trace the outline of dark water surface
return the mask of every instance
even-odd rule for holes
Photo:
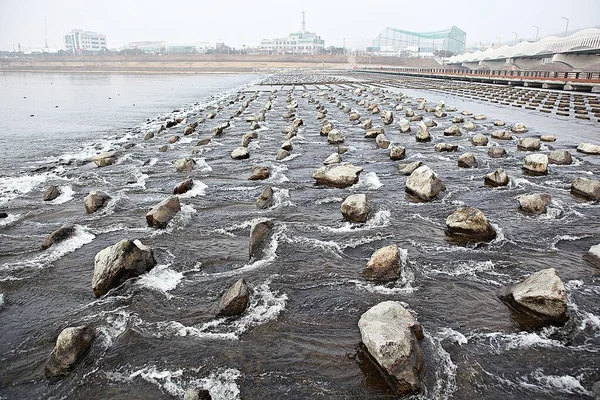
[[[0,209],[10,215],[0,223],[0,398],[17,399],[40,398],[180,398],[189,386],[207,387],[215,399],[394,398],[392,393],[358,353],[360,338],[357,322],[363,311],[384,300],[404,301],[424,326],[425,386],[418,399],[577,399],[591,397],[591,385],[600,378],[600,278],[597,269],[581,257],[591,246],[600,242],[600,204],[571,196],[569,186],[574,177],[598,177],[600,169],[594,157],[575,153],[579,131],[593,139],[594,124],[570,122],[573,132],[555,132],[552,119],[527,121],[528,114],[447,97],[445,104],[485,113],[489,119],[475,122],[479,129],[456,138],[443,138],[443,132],[450,124],[450,117],[438,120],[431,143],[415,143],[414,134],[401,134],[397,124],[403,112],[394,112],[396,121],[385,130],[390,141],[407,147],[407,162],[421,160],[435,170],[448,187],[439,200],[428,203],[414,203],[404,192],[405,177],[398,174],[397,164],[335,105],[338,100],[381,125],[380,119],[356,103],[360,98],[376,100],[383,109],[394,109],[399,88],[391,88],[387,97],[357,96],[349,90],[356,87],[375,88],[369,83],[294,86],[278,84],[241,88],[255,76],[119,76],[0,75],[3,92],[0,141]],[[496,297],[501,290],[537,270],[554,267],[568,289],[570,321],[564,326],[524,332],[511,318],[510,310]],[[542,145],[544,154],[553,148],[571,150],[576,161],[570,166],[551,166],[548,176],[530,177],[520,171],[525,152],[517,151],[516,140],[501,143],[510,154],[504,159],[490,159],[486,147],[472,147],[469,140],[476,133],[492,134],[494,118],[526,123],[530,130],[521,137],[557,134],[558,141]],[[96,252],[125,238],[136,239],[153,248],[159,265],[138,279],[132,279],[98,300],[90,288]],[[328,107],[327,119],[344,133],[349,150],[342,159],[364,168],[358,183],[346,189],[315,186],[312,174],[336,148],[320,135],[314,99]],[[97,336],[90,352],[71,374],[58,384],[43,379],[43,366],[62,328],[84,324],[95,327]],[[450,243],[444,234],[445,220],[460,204],[479,207],[495,226],[499,236],[489,244],[463,247]],[[393,243],[406,250],[408,261],[401,280],[385,286],[366,281],[359,275],[374,250]],[[175,184],[189,176],[196,182],[192,192],[181,196],[182,210],[164,231],[147,228],[144,216],[148,208],[167,197]],[[250,306],[241,318],[214,318],[208,311],[224,290],[242,276],[253,288]],[[305,121],[293,143],[292,156],[280,162],[274,160],[283,139],[288,90],[298,104],[297,115]],[[245,116],[260,111],[272,93],[275,97],[257,138],[250,145],[250,160],[231,160],[230,155],[250,128]],[[345,223],[340,212],[341,201],[351,193],[367,193],[375,211],[366,224]],[[248,235],[253,222],[271,219],[276,227],[261,259],[248,263]],[[211,137],[213,127],[230,119],[232,126],[193,156],[198,166],[191,173],[176,173],[172,161],[189,155],[198,139]],[[518,195],[542,191],[553,195],[546,214],[531,217],[518,211]],[[68,223],[77,225],[76,236],[43,252],[39,245],[50,232]],[[105,190],[113,199],[105,209],[86,216],[82,199],[93,189]],[[100,169],[86,163],[98,150],[116,148],[121,153],[118,164]],[[512,180],[506,188],[485,188],[482,176],[501,166]],[[266,185],[274,186],[276,204],[267,210],[258,210],[253,203]],[[143,135],[164,123],[161,119],[178,116],[187,120],[147,141]],[[465,151],[473,152],[481,165],[476,169],[458,169],[456,158]],[[266,181],[247,181],[252,165],[269,165],[272,176]],[[193,136],[182,136],[184,126],[217,109],[217,117],[201,123]],[[50,183],[61,187],[63,194],[53,202],[42,202],[42,192]],[[457,153],[437,153],[432,149],[437,141],[459,144]],[[427,98],[429,107],[438,104],[440,93],[406,93]],[[163,153],[157,151],[174,133],[183,138]],[[242,117],[229,118],[247,99],[253,99]],[[244,100],[228,90],[237,87],[245,92]]]

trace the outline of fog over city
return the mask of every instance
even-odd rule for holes
[[[432,0],[422,5],[416,2],[381,0],[366,2],[351,2],[306,0],[301,2],[259,1],[239,1],[205,2],[178,0],[174,1],[104,1],[76,0],[55,1],[43,0],[0,0],[0,50],[11,50],[19,44],[25,48],[40,48],[44,46],[46,28],[48,46],[52,48],[64,48],[64,35],[74,28],[106,33],[108,48],[117,48],[130,41],[159,40],[173,42],[222,42],[234,47],[258,45],[262,39],[283,36],[300,29],[302,11],[306,12],[306,30],[320,34],[328,46],[364,49],[383,28],[390,27],[419,32],[438,31],[455,25],[466,32],[468,43],[507,41],[513,40],[516,32],[519,39],[535,39],[537,25],[540,37],[563,32],[569,19],[569,31],[600,25],[600,2],[596,0],[574,0],[569,2],[552,0],[486,2],[469,0],[458,2]]]

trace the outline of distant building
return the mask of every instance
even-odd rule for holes
[[[66,50],[75,53],[82,53],[83,51],[94,52],[98,52],[107,48],[106,39],[106,35],[99,33],[89,31],[85,31],[78,29],[74,29],[65,36],[65,44]]]
[[[372,42],[372,47],[368,47],[366,51],[382,55],[393,55],[403,57],[448,57],[463,53],[465,49],[466,37],[466,33],[454,25],[452,28],[440,31],[432,32],[412,32],[388,27],[381,32]]]
[[[166,41],[142,41],[138,42],[130,42],[125,45],[125,50],[134,50],[139,51],[146,54],[166,54],[168,46]]]
[[[305,26],[304,13],[300,32],[293,33],[286,37],[280,38],[262,40],[257,52],[264,54],[301,54],[312,55],[322,53],[325,51],[325,42],[315,33],[306,31]]]

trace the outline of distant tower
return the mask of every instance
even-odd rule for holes
[[[18,42],[18,52],[20,53],[22,52],[20,42]],[[14,49],[14,44],[13,46],[13,51]]]
[[[47,18],[45,15],[45,48],[48,49],[47,34]]]
[[[303,10],[302,15],[303,15],[302,19],[301,28],[301,32],[304,34],[306,32],[305,17],[305,13]]]

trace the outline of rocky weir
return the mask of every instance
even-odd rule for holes
[[[61,159],[28,169],[27,177],[43,176],[32,190],[1,204],[0,232],[7,243],[0,254],[0,318],[7,320],[0,329],[3,336],[0,394],[10,397],[118,397],[124,393],[155,398],[421,398],[591,398],[594,383],[600,379],[598,305],[600,195],[598,142],[530,122],[525,113],[504,110],[402,87],[402,80],[331,76],[302,72],[275,75],[260,82],[172,111],[107,138],[106,149],[91,142],[92,154],[77,161]],[[590,122],[572,120],[573,129],[594,130]]]

